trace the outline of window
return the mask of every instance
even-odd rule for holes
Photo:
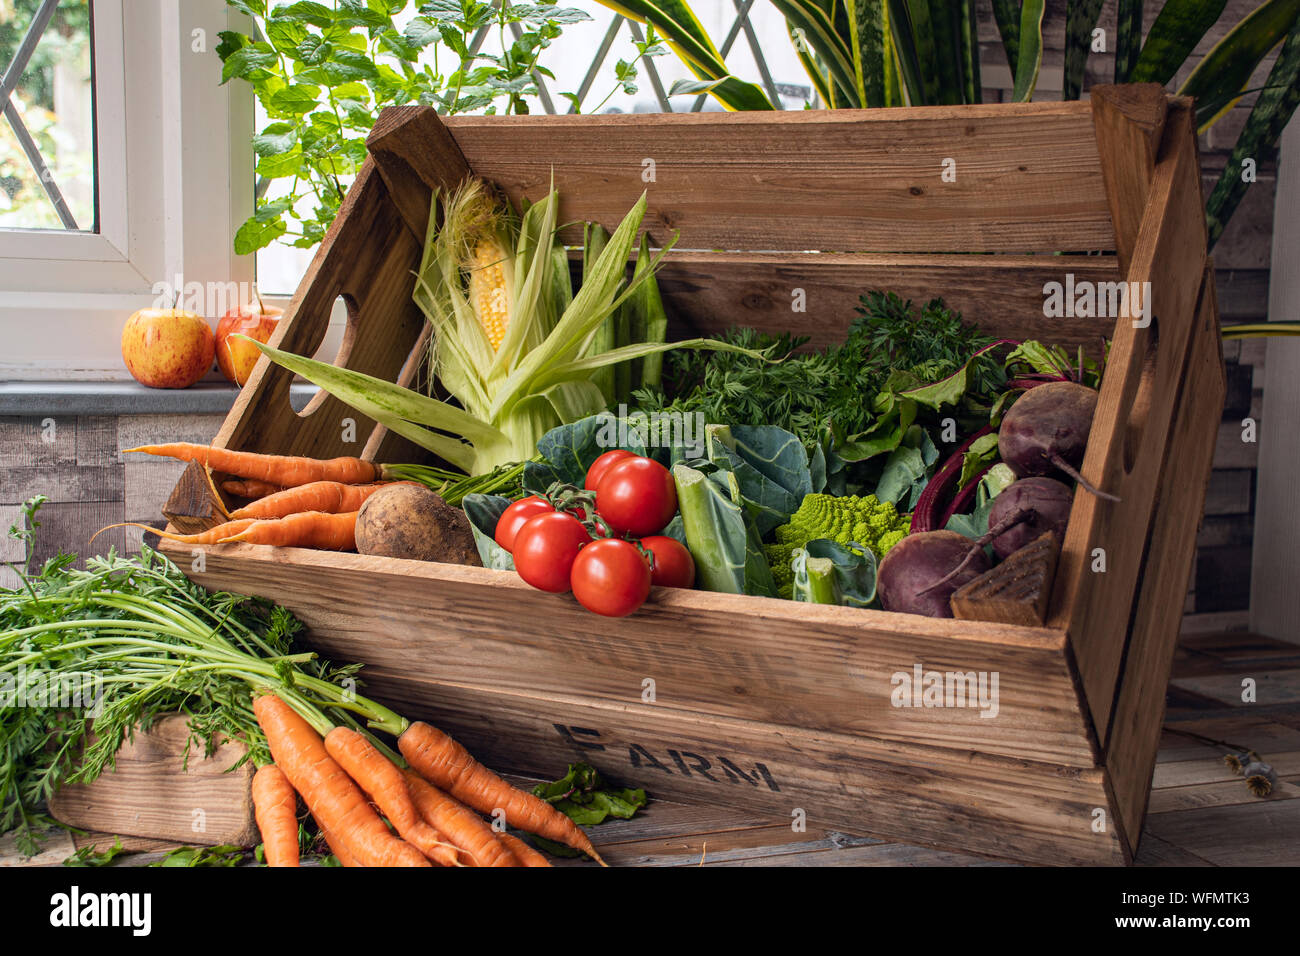
[[[0,185],[8,205],[0,210],[0,379],[127,379],[120,357],[120,329],[131,312],[155,303],[162,283],[251,281],[252,262],[234,256],[230,238],[252,201],[251,102],[244,91],[220,86],[221,62],[215,51],[218,33],[227,28],[232,16],[224,0],[0,0],[0,63],[26,48],[28,63],[19,76],[4,78],[4,133],[0,133]],[[38,149],[23,149],[23,127]],[[63,197],[66,219],[52,194]]]

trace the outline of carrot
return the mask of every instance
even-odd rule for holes
[[[413,722],[398,740],[399,749],[414,770],[427,780],[446,791],[463,803],[485,814],[503,811],[507,822],[515,827],[567,845],[588,854],[603,866],[603,862],[588,838],[569,818],[541,799],[514,787],[480,764],[456,741],[427,723]]]
[[[358,511],[342,514],[327,514],[320,512],[302,512],[277,519],[251,520],[251,524],[234,534],[221,539],[221,543],[239,542],[282,547],[299,547],[338,551],[355,550],[355,526]]]
[[[355,860],[347,851],[343,846],[328,830],[321,828],[320,831],[331,851],[342,867],[347,868],[359,866]]]
[[[517,837],[507,832],[502,832],[497,835],[505,845],[510,848],[515,857],[526,867],[551,867],[552,865],[544,855]]]
[[[455,848],[442,841],[439,832],[427,823],[417,810],[400,769],[357,731],[344,727],[335,727],[324,738],[326,751],[370,797],[404,840],[413,845],[431,860],[445,866],[459,865]]]
[[[106,526],[95,533],[91,540],[108,530],[120,527],[136,527],[164,538],[186,544],[199,545],[210,545],[220,543],[232,535],[238,534],[246,530],[256,522],[254,518],[244,518],[219,525],[199,533],[187,535],[155,528],[149,525],[135,522],[127,522]]]
[[[425,780],[413,771],[404,772],[411,797],[423,818],[451,843],[465,854],[469,865],[479,867],[520,866],[520,861],[502,841],[499,834],[476,814]]]
[[[302,512],[344,513],[357,511],[365,500],[385,484],[373,483],[354,485],[323,481],[281,490],[262,498],[231,513],[231,519],[247,518],[268,519],[280,518]]]
[[[329,755],[320,736],[310,724],[277,696],[268,694],[257,697],[253,703],[255,716],[267,739],[273,759],[303,799],[321,828],[333,837],[344,852],[360,866],[430,866],[428,860],[414,847],[394,835],[372,809],[365,795],[346,773]]]
[[[259,499],[284,490],[281,486],[251,479],[224,480],[221,484],[222,490],[234,496],[252,500]]]
[[[148,445],[126,450],[122,453],[142,453],[188,461],[196,461],[217,471],[247,479],[254,479],[284,488],[325,480],[353,483],[372,482],[381,478],[381,467],[353,456],[324,460],[244,452],[189,443],[174,443],[158,445]]]
[[[263,840],[264,856],[268,867],[299,867],[299,849],[296,793],[283,772],[272,763],[259,768],[253,778],[251,788],[256,821]]]

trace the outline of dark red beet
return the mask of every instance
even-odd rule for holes
[[[999,431],[999,455],[1019,477],[1048,476],[1063,471],[1091,493],[1109,500],[1118,499],[1093,487],[1077,471],[1082,464],[1098,396],[1095,390],[1074,382],[1051,382],[1026,391],[1004,416]]]
[[[1019,521],[991,539],[991,545],[999,558],[1005,558],[1050,530],[1063,541],[1073,499],[1072,490],[1061,482],[1045,477],[1028,477],[1013,482],[994,501],[990,511],[988,525],[990,532],[1009,519],[1019,518]]]
[[[953,576],[941,586],[934,587],[969,557],[971,540],[953,531],[939,530],[908,535],[894,546],[880,563],[877,580],[877,592],[885,610],[936,617],[953,617],[948,597],[958,588],[989,570],[989,561],[982,551],[971,558],[961,573]]]

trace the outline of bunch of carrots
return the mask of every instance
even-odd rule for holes
[[[333,727],[323,738],[307,720],[275,694],[264,694],[253,701],[254,714],[268,741],[273,763],[259,767],[252,784],[255,811],[268,866],[299,866],[297,799],[300,795],[342,866],[550,866],[545,857],[520,839],[487,823],[480,814],[503,819],[511,826],[573,847],[605,865],[586,835],[568,817],[540,798],[514,787],[477,762],[458,742],[425,722],[412,722],[399,737],[397,746],[408,767],[403,768],[362,733],[347,727]]]
[[[353,456],[326,460],[250,453],[187,443],[175,443],[127,449],[124,453],[142,453],[188,461],[238,477],[222,483],[225,491],[251,500],[248,505],[226,513],[227,521],[195,535],[156,530],[160,536],[189,545],[207,545],[233,542],[339,551],[355,550],[355,529],[358,510],[370,495],[393,480],[386,467]]]

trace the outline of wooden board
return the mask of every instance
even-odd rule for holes
[[[323,342],[334,303],[342,295],[349,306],[348,326],[336,365],[395,381],[421,334],[425,319],[411,299],[412,272],[419,264],[421,246],[406,229],[371,161],[367,161],[350,189],[335,222],[321,245],[269,344],[300,355],[313,355]],[[262,358],[258,363],[215,439],[216,446],[323,458],[361,454],[375,424],[322,390],[300,414],[290,406],[289,387],[294,375]],[[425,461],[427,453],[391,436],[381,451],[387,461]]]
[[[1114,317],[1044,317],[1044,286],[1050,283],[1101,283],[1119,280],[1115,256],[1056,256],[864,255],[824,253],[745,253],[689,252],[674,249],[665,258],[657,279],[672,321],[671,338],[685,338],[745,325],[775,334],[792,330],[810,337],[812,348],[841,343],[865,291],[888,290],[913,301],[917,308],[936,296],[990,336],[1020,340],[1045,337],[1072,350],[1081,347],[1099,360],[1102,340],[1113,335]]]
[[[1162,471],[1192,335],[1205,261],[1205,228],[1199,190],[1193,120],[1190,109],[1181,107],[1170,110],[1163,147],[1127,280],[1150,283],[1152,320],[1144,328],[1125,318],[1118,321],[1081,472],[1093,484],[1122,498],[1117,504],[1084,493],[1076,494],[1062,550],[1049,624],[1068,630],[1095,730],[1103,745],[1107,738],[1135,597],[1161,486]],[[1104,555],[1105,572],[1093,571],[1100,547]]]
[[[473,172],[501,185],[513,199],[539,199],[554,181],[562,200],[560,221],[594,220],[613,230],[643,191],[649,196],[644,226],[657,246],[679,231],[682,249],[926,252],[1042,252],[1110,250],[1116,246],[1088,104],[1074,102],[902,109],[638,115],[449,117],[443,120]],[[943,181],[945,159],[955,161],[955,180]],[[564,235],[571,242],[578,233],[571,227]]]
[[[1116,811],[1124,831],[1136,841],[1145,815],[1166,697],[1161,690],[1168,681],[1181,619],[1170,611],[1185,594],[1195,555],[1195,538],[1212,464],[1213,436],[1218,410],[1222,407],[1225,385],[1211,263],[1207,263],[1188,363],[1179,380],[1176,419],[1169,438],[1149,545],[1106,754],[1106,764],[1116,793]]]
[[[710,803],[733,809],[739,817],[757,811],[787,821],[797,809],[805,812],[808,824],[978,853],[1009,860],[1054,864],[1118,864],[1124,860],[1115,828],[1093,832],[1094,811],[1107,807],[1101,772],[918,746],[901,746],[869,737],[808,732],[721,717],[701,717],[656,704],[598,702],[587,696],[567,699],[411,678],[410,674],[375,667],[367,670],[367,689],[397,707],[420,713],[461,740],[477,757],[497,769],[554,777],[570,762],[583,759],[614,779],[633,781],[665,799]]]
[[[408,673],[413,677],[499,688],[502,693],[533,693],[564,701],[588,698],[614,705],[640,700],[649,679],[659,704],[696,714],[759,721],[791,729],[861,734],[901,742],[1012,756],[1080,768],[1092,767],[1095,759],[1064,652],[1063,635],[1047,629],[950,620],[678,589],[656,589],[638,614],[593,625],[591,615],[569,595],[555,596],[531,588],[512,573],[452,565],[249,545],[219,545],[207,550],[204,571],[190,574],[197,582],[276,600],[291,609],[311,628],[313,645],[328,656]],[[902,674],[910,680],[917,665],[925,672],[998,674],[997,716],[986,719],[976,707],[899,707],[891,699]]]
[[[115,768],[88,784],[72,784],[57,791],[50,803],[51,814],[61,822],[82,829],[125,834],[187,844],[217,845],[229,843],[245,845],[259,843],[250,790],[253,768],[247,764],[234,772],[226,772],[245,753],[242,744],[226,742],[206,759],[201,747],[190,746],[186,768],[188,729],[184,716],[162,717],[148,732],[138,733],[118,751]]]

